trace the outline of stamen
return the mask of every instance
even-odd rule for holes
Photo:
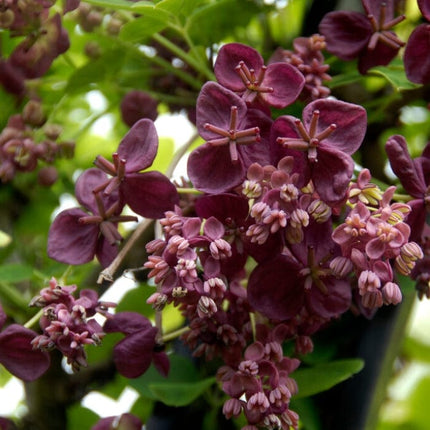
[[[97,156],[94,162],[94,165],[106,173],[112,176],[116,176],[116,169],[114,165],[105,158],[104,157],[99,155],[100,156]]]

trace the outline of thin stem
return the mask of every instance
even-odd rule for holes
[[[203,63],[198,61],[192,56],[173,43],[168,39],[158,33],[153,35],[153,39],[167,49],[173,53],[179,58],[189,64],[192,68],[201,73],[209,80],[215,80],[213,73]]]
[[[177,338],[191,330],[189,326],[186,326],[172,332],[166,334],[162,336],[160,340],[161,340],[162,343],[166,343]]]
[[[39,321],[43,314],[43,309],[40,309],[34,316],[23,325],[26,328],[30,328],[33,326]]]
[[[166,177],[171,177],[173,173],[174,169],[175,169],[179,162],[186,153],[190,147],[199,136],[199,134],[198,133],[194,133],[185,144],[181,146],[177,152],[175,153],[169,166],[166,172]],[[178,192],[180,192],[179,190],[178,188]]]
[[[153,222],[153,219],[146,219],[141,222],[125,244],[111,264],[101,272],[96,282],[101,285],[104,281],[113,282],[114,278],[114,275],[121,264],[125,257],[139,239],[142,234],[146,231]]]

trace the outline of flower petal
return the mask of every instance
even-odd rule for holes
[[[427,24],[422,24],[415,28],[408,40],[404,54],[404,62],[406,74],[409,80],[415,83],[424,84],[430,82],[430,57],[428,54],[430,51],[430,24],[426,23]]]
[[[122,140],[117,151],[120,158],[126,160],[126,172],[138,172],[149,167],[154,160],[158,149],[158,135],[154,124],[152,120],[145,118],[136,122]]]
[[[17,324],[12,324],[0,333],[0,363],[11,373],[17,377],[25,381],[32,381],[40,377],[50,367],[50,357],[48,353],[32,348],[31,342],[37,334],[31,330]]]
[[[89,215],[77,207],[60,212],[51,225],[48,236],[47,252],[49,257],[60,262],[68,264],[77,265],[86,263],[92,260],[95,255],[99,232],[99,228],[97,224],[82,224],[78,222],[80,218]]]
[[[163,217],[165,212],[170,210],[174,210],[175,205],[179,203],[179,198],[176,188],[166,176],[156,170],[149,172],[128,174],[125,179],[121,184],[121,191],[123,195],[125,203],[136,213],[144,217],[151,218],[159,218]]]

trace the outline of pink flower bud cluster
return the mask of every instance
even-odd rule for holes
[[[383,193],[377,193],[368,183],[368,172],[365,172],[350,189],[350,194],[354,205],[343,223],[336,228],[333,233],[333,240],[341,246],[342,256],[333,261],[331,267],[334,273],[339,276],[352,269],[358,281],[357,287],[360,304],[366,308],[373,309],[380,307],[385,304],[399,304],[402,299],[402,293],[395,279],[392,267],[393,261],[395,268],[401,275],[409,276],[417,261],[423,257],[422,249],[414,242],[409,242],[410,227],[404,220],[411,210],[408,205],[401,203],[390,203],[396,187],[390,187]]]
[[[32,299],[30,306],[43,307],[43,314],[40,320],[40,325],[44,333],[32,339],[33,348],[46,351],[56,348],[64,355],[74,371],[87,366],[85,345],[99,345],[104,335],[102,328],[94,317],[98,313],[109,317],[107,310],[116,304],[98,301],[97,293],[92,290],[81,290],[78,300],[71,294],[77,289],[76,285],[60,286],[54,277],[49,281],[49,286],[41,290],[40,295]]]

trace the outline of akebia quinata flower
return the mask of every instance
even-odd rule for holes
[[[404,44],[391,29],[406,18],[402,15],[394,17],[394,0],[361,0],[365,13],[353,11],[334,11],[325,15],[319,26],[319,31],[325,38],[328,51],[343,60],[352,60],[358,58],[358,71],[364,75],[370,68],[380,65],[386,65],[390,63]]]
[[[282,145],[284,151],[283,156],[290,155],[295,158],[294,166],[300,169],[301,186],[306,185],[311,179],[321,199],[327,203],[335,203],[344,199],[353,171],[354,164],[351,155],[359,148],[365,135],[367,123],[367,117],[365,109],[361,106],[341,101],[328,99],[321,99],[308,104],[303,111],[303,121],[288,115],[282,116],[276,119],[273,125],[271,138],[273,146]]]
[[[157,171],[141,171],[151,166],[157,153],[158,147],[158,135],[153,121],[145,118],[136,122],[122,140],[116,153],[112,155],[113,163],[101,156],[97,156],[94,165],[112,177],[96,190],[109,195],[113,190],[118,189],[120,200],[129,206],[135,213],[148,218],[159,218],[163,216],[165,211],[172,210],[179,201],[178,195],[175,187],[166,176]]]
[[[218,193],[227,191],[239,185],[245,177],[248,166],[254,162],[258,162],[264,165],[269,161],[269,153],[267,136],[272,120],[259,110],[255,109],[248,109],[244,100],[233,92],[214,82],[208,82],[203,86],[197,101],[197,127],[201,137],[207,141],[191,153],[188,162],[188,174],[193,184],[197,189],[210,193]]]

